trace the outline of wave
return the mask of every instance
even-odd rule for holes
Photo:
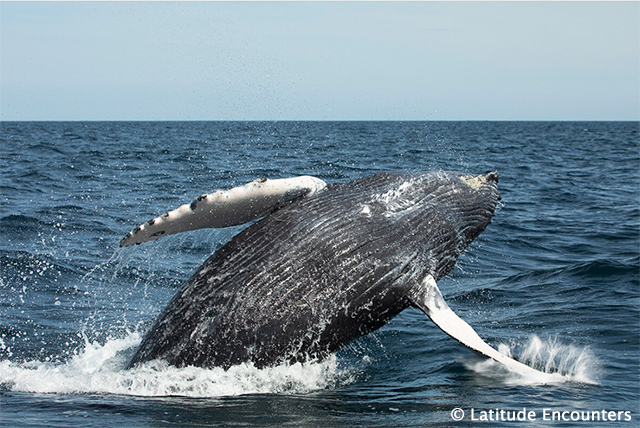
[[[41,231],[46,229],[48,225],[36,218],[19,214],[12,214],[1,218],[0,219],[0,230],[3,233],[9,233],[17,231],[22,233],[32,231]]]
[[[636,275],[638,271],[638,265],[628,264],[606,259],[602,259],[581,263],[575,263],[564,269],[564,273],[577,277],[594,277],[598,278],[615,276]]]
[[[130,332],[124,337],[107,340],[104,345],[85,339],[85,346],[65,363],[53,363],[42,361],[32,361],[17,363],[6,360],[0,361],[0,390],[40,393],[81,394],[113,394],[155,397],[162,396],[217,397],[264,393],[295,394],[321,390],[351,383],[356,379],[353,370],[340,369],[335,356],[318,363],[295,364],[259,369],[250,364],[241,364],[225,370],[221,368],[208,369],[195,367],[177,368],[158,361],[149,362],[131,369],[125,369],[130,354],[142,339],[137,332]],[[6,346],[0,338],[0,351]]]
[[[63,232],[68,234],[74,231],[84,232],[88,230],[87,224],[90,224],[92,232],[114,233],[114,231],[105,227],[99,228],[100,223],[94,220],[86,221],[79,219],[61,220],[63,216],[69,216],[69,211],[75,211],[74,215],[78,217],[77,212],[85,211],[82,207],[70,205],[51,208],[41,208],[36,213],[40,218],[35,217],[22,214],[13,214],[0,218],[0,234],[11,237],[22,242],[35,238],[41,238],[44,236],[54,236]],[[84,218],[91,218],[89,213],[83,215]]]
[[[508,284],[527,282],[545,282],[552,279],[567,278],[598,279],[625,276],[629,276],[636,277],[639,269],[637,258],[628,262],[605,259],[597,259],[593,260],[568,263],[563,266],[559,266],[535,269],[533,268],[528,269],[524,272],[519,272],[504,278],[501,282]]]
[[[62,155],[66,157],[71,155],[69,153],[65,152],[61,146],[54,143],[49,144],[41,143],[37,143],[33,144],[29,144],[25,149],[33,153],[35,156],[40,157],[50,155]]]
[[[0,250],[0,262],[3,266],[2,271],[4,284],[9,285],[14,277],[20,277],[23,282],[27,278],[41,277],[40,278],[56,281],[63,275],[78,276],[79,272],[74,267],[70,266],[51,256],[43,254],[34,255],[26,251],[12,251]]]

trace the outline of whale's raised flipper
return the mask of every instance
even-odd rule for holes
[[[125,236],[120,243],[121,247],[128,246],[154,240],[167,235],[204,228],[219,228],[243,224],[262,217],[296,199],[303,196],[310,196],[321,190],[326,186],[325,182],[317,178],[309,176],[301,176],[292,178],[269,180],[265,178],[256,180],[245,185],[200,196],[190,204],[186,204],[172,211],[166,213],[139,226]]]
[[[444,332],[479,355],[492,359],[505,366],[512,371],[522,375],[535,375],[548,381],[552,381],[552,375],[537,370],[502,354],[484,342],[471,326],[454,313],[444,300],[435,280],[431,275],[427,275],[423,282],[415,289],[411,296],[412,303],[429,316],[432,321]]]

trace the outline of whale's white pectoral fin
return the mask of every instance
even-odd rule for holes
[[[166,213],[139,226],[132,231],[120,242],[120,246],[128,246],[154,240],[167,235],[204,228],[219,228],[242,224],[262,217],[296,199],[303,196],[310,196],[321,190],[326,186],[325,182],[317,178],[309,176],[301,176],[292,178],[269,180],[265,178],[256,180],[245,185],[200,196],[190,204],[186,204],[172,211]]]
[[[514,372],[525,375],[535,374],[539,376],[552,378],[550,374],[541,372],[502,354],[490,346],[476,333],[472,327],[454,313],[444,300],[434,278],[429,274],[412,297],[413,303],[420,309],[427,314],[436,325],[447,334],[478,354],[492,359],[498,362]]]

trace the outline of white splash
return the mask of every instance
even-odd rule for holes
[[[354,374],[338,369],[335,355],[320,363],[295,364],[257,370],[252,364],[241,364],[226,370],[220,368],[208,369],[194,367],[176,368],[161,362],[151,362],[129,370],[125,369],[130,349],[140,344],[140,336],[136,333],[130,333],[125,338],[108,340],[104,345],[87,342],[81,351],[64,363],[54,363],[35,361],[20,363],[0,360],[0,388],[14,391],[44,393],[64,393],[117,394],[141,396],[169,396],[214,397],[261,393],[302,393],[350,383],[355,380]]]
[[[405,193],[406,193],[412,189],[414,183],[410,180],[411,181],[406,181],[396,188],[393,188],[383,194],[374,195],[373,199],[383,202],[385,204],[389,204],[397,201],[403,198]]]
[[[600,375],[602,365],[597,358],[588,347],[579,347],[575,345],[561,343],[557,338],[551,338],[544,341],[534,335],[529,340],[522,351],[518,353],[516,359],[525,364],[551,376],[552,382],[549,382],[549,377],[539,378],[535,374],[519,375],[510,372],[505,374],[504,368],[493,360],[471,361],[465,364],[467,368],[484,377],[498,379],[509,385],[532,385],[546,383],[556,383],[573,382],[591,384],[599,384],[598,379]],[[498,348],[499,352],[507,356],[512,357],[511,347],[505,344],[500,344]]]

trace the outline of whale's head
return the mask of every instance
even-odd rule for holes
[[[495,211],[500,195],[497,187],[498,181],[498,172],[492,172],[482,175],[472,175],[450,172],[439,171],[417,174],[404,174],[393,176],[387,183],[383,192],[374,193],[373,201],[383,208],[385,217],[401,220],[420,223],[429,220],[427,213],[438,211],[445,214],[452,220],[457,217],[458,222],[475,224],[486,222],[485,228]]]
[[[373,197],[375,204],[371,204],[371,213],[378,212],[395,226],[402,229],[398,244],[410,253],[419,255],[422,260],[427,260],[436,279],[450,272],[458,256],[490,223],[495,213],[500,196],[498,189],[498,172],[492,172],[482,175],[473,175],[440,171],[417,174],[403,174],[391,177],[383,192],[377,192]]]
[[[471,176],[473,175],[458,175],[459,180],[466,186],[460,189],[460,198],[456,198],[454,205],[458,210],[457,217],[463,246],[465,247],[479,235],[490,223],[495,213],[498,203],[501,198],[498,189],[498,173],[494,171],[483,175]]]

